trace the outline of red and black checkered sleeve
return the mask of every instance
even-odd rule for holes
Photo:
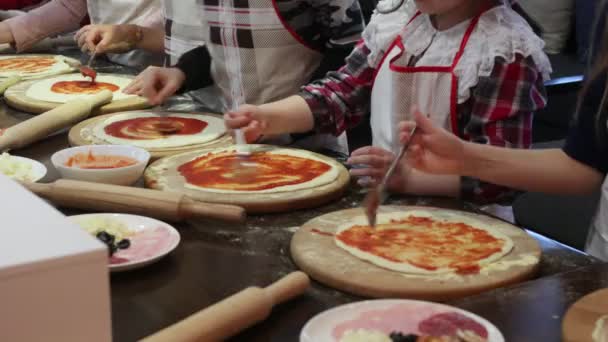
[[[303,87],[299,95],[305,99],[313,114],[315,125],[315,131],[319,133],[330,133],[338,136],[347,129],[359,124],[368,110],[374,73],[374,69],[368,64],[369,49],[361,39],[346,60],[346,64],[337,71],[328,73],[326,77]]]
[[[519,54],[514,62],[508,63],[501,58],[497,58],[493,71],[488,77],[482,77],[472,92],[470,102],[467,106],[470,110],[470,115],[462,115],[466,122],[460,126],[464,128],[463,135],[473,142],[511,148],[530,148],[532,140],[532,121],[534,112],[545,107],[547,98],[544,86],[544,80],[531,57],[525,58]],[[514,191],[473,178],[463,177],[462,182],[462,197],[479,203],[506,202],[512,199]]]

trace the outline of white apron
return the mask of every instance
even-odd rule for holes
[[[165,48],[165,66],[175,65],[183,54],[197,47],[205,45],[203,23],[198,12],[197,5],[197,0],[162,0],[163,8],[163,15],[165,19],[165,40],[164,44]]]
[[[244,102],[252,104],[262,104],[278,100],[298,93],[301,86],[307,84],[323,58],[322,54],[304,44],[295,32],[290,31],[279,14],[274,0],[197,0],[200,8],[199,13],[206,25],[205,39],[207,48],[212,58],[211,73],[215,87],[226,101],[231,98],[230,76],[227,67],[235,66],[240,72]],[[337,138],[329,134],[312,136],[293,142],[289,136],[267,137],[264,142],[280,144],[292,144],[299,147],[315,150],[326,148],[339,152],[348,153],[346,135],[344,134]],[[234,23],[225,23],[220,13],[222,8],[234,12]],[[226,50],[231,55],[231,49],[238,49],[238,60],[234,63],[227,63],[232,59],[224,54]]]
[[[588,235],[586,246],[586,252],[591,255],[608,262],[608,176],[602,186],[602,193],[595,218]]]
[[[92,24],[111,24],[115,25],[122,24],[131,24],[148,26],[150,20],[155,18],[159,20],[159,29],[162,29],[160,21],[160,0],[87,0],[87,5],[88,11]],[[133,67],[144,67],[150,65],[162,65],[162,55],[140,50],[136,50],[131,52],[123,54],[108,54],[108,58],[114,62]]]
[[[432,121],[437,125],[449,129],[458,136],[458,117],[457,113],[458,79],[454,71],[477,24],[482,13],[472,19],[462,39],[459,50],[450,66],[409,66],[411,55],[407,53],[402,41],[401,35],[398,35],[382,59],[377,69],[373,85],[371,97],[371,123],[373,139],[373,145],[392,151],[398,151],[400,144],[398,134],[398,123],[411,117],[412,112],[416,107],[423,113],[430,113]],[[421,14],[417,13],[410,21],[410,23]]]

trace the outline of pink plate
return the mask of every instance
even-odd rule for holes
[[[129,238],[131,244],[128,249],[117,251],[109,260],[109,265],[111,272],[117,272],[130,270],[148,265],[160,259],[175,249],[180,241],[180,235],[176,229],[167,223],[147,217],[127,214],[119,214],[102,213],[98,214],[87,214],[71,216],[74,219],[92,218],[94,217],[112,219],[123,223],[135,234]]]
[[[504,338],[498,329],[485,319],[466,311],[446,305],[429,302],[410,300],[387,300],[369,300],[340,306],[321,313],[310,320],[304,327],[300,335],[300,342],[339,342],[347,331],[365,330],[381,332],[387,335],[393,332],[400,332],[404,334],[422,334],[438,336],[445,335],[452,335],[456,328],[471,331],[484,338],[489,342],[504,342]]]

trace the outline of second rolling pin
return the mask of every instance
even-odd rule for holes
[[[304,272],[296,271],[265,288],[250,287],[215,304],[161,331],[142,340],[142,342],[210,342],[221,341],[235,335],[241,331],[267,318],[274,306],[289,300],[304,293],[310,285],[310,280]]]
[[[110,212],[121,212],[148,216],[170,221],[180,221],[185,219],[204,218],[210,218],[228,221],[239,222],[245,220],[245,210],[239,206],[205,203],[196,201],[180,193],[174,192],[165,192],[156,190],[114,185],[63,179],[47,184],[39,183],[24,183],[23,185],[39,196],[48,200],[59,206],[70,208]]]
[[[111,91],[104,90],[96,94],[76,99],[61,105],[51,110],[19,123],[4,130],[0,137],[0,152],[21,148],[25,147],[37,141],[45,138],[49,135],[83,120],[88,117],[93,109],[108,103],[112,101],[113,95]]]

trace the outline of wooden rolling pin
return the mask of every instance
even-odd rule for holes
[[[93,95],[80,98],[70,101],[51,110],[19,123],[6,129],[0,137],[0,152],[4,152],[13,149],[21,148],[40,140],[55,132],[79,122],[88,117],[93,109],[97,107],[108,103],[112,101],[113,93],[107,89]]]
[[[156,190],[63,179],[47,184],[39,183],[23,183],[29,190],[59,206],[88,210],[129,213],[148,216],[170,221],[179,221],[191,218],[211,218],[228,221],[241,222],[245,220],[245,210],[241,207],[228,205],[205,203],[194,200],[180,193],[174,192],[165,192]]]
[[[12,86],[16,84],[21,81],[22,78],[19,76],[12,76],[1,81],[0,84],[0,95],[3,95],[6,90],[7,89]]]
[[[274,306],[300,295],[306,291],[310,284],[310,280],[306,274],[298,271],[288,275],[266,288],[250,287],[190,316],[185,319],[142,340],[142,342],[192,342],[196,341],[207,342],[221,341],[235,335],[241,331],[267,318]]]

